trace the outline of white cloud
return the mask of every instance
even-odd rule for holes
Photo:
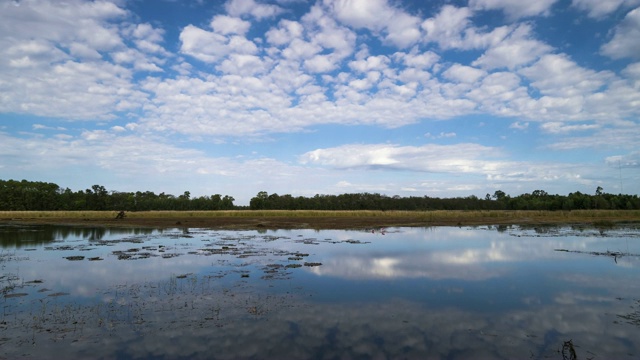
[[[633,151],[624,155],[620,155],[612,156],[605,158],[605,163],[611,166],[615,166],[620,169],[625,168],[640,168],[640,151]]]
[[[298,22],[284,19],[279,22],[277,27],[273,27],[268,30],[265,35],[266,38],[269,43],[276,46],[280,46],[285,45],[291,43],[295,39],[303,38],[304,27]]]
[[[133,49],[125,49],[121,51],[116,51],[110,54],[111,57],[115,63],[120,64],[132,64],[134,69],[139,71],[160,72],[164,71],[155,63],[163,64],[163,61],[161,60],[148,57],[141,52],[137,50]]]
[[[384,171],[414,172],[427,173],[432,177],[447,174],[456,174],[474,180],[458,181],[454,178],[444,182],[432,180],[417,182],[403,182],[406,188],[418,189],[422,192],[437,193],[444,191],[448,193],[467,193],[479,190],[478,181],[499,186],[517,187],[524,184],[529,188],[532,183],[536,186],[557,184],[560,180],[575,183],[590,171],[598,172],[598,170],[559,162],[553,163],[519,162],[500,159],[503,155],[497,148],[467,143],[460,143],[453,145],[442,145],[404,146],[385,144],[369,144],[345,145],[333,148],[317,149],[301,155],[299,161],[305,165],[317,165],[338,171],[347,169],[352,172],[359,171],[369,174],[364,179],[369,179],[379,172]],[[342,179],[341,185],[335,192],[343,192],[346,185],[353,191],[366,188],[371,189],[373,185],[366,185],[366,180],[356,186],[354,181]],[[399,173],[397,179],[402,178]],[[390,188],[397,189],[397,185]]]
[[[557,140],[547,147],[553,150],[568,150],[588,148],[595,149],[601,148],[612,149],[624,149],[636,151],[638,142],[640,144],[640,130],[636,123],[630,126],[617,128],[602,127],[596,132],[583,136],[570,137]],[[580,128],[576,129],[569,128],[570,131],[581,130]],[[562,130],[562,125],[557,128]]]
[[[441,132],[437,135],[434,135],[430,133],[426,133],[424,136],[427,138],[432,139],[451,138],[455,137],[458,135],[454,132]]]
[[[55,1],[33,1],[25,0],[15,7],[8,2],[0,2],[0,85],[3,95],[0,104],[0,111],[85,120],[109,119],[115,117],[114,112],[132,110],[140,107],[147,95],[138,91],[133,81],[134,74],[138,71],[161,71],[162,59],[158,57],[168,55],[155,43],[162,40],[162,31],[145,24],[136,25],[124,21],[130,14],[113,2],[90,2],[73,0],[62,3]],[[123,36],[135,44],[138,48],[131,48],[126,45]],[[155,52],[152,57],[140,51]],[[109,63],[113,58],[119,62]]]
[[[215,15],[210,24],[215,32],[223,35],[236,34],[241,35],[245,35],[251,26],[251,23],[238,18],[222,15]]]
[[[506,68],[512,70],[520,66],[531,63],[543,55],[551,51],[552,47],[535,39],[532,34],[532,29],[530,25],[518,25],[506,38],[492,46],[479,58],[472,63],[472,65],[491,70],[491,69]]]
[[[270,68],[270,63],[261,59],[260,57],[252,55],[235,54],[231,54],[228,58],[223,61],[216,68],[226,74],[233,74],[245,76],[251,76],[265,73]]]
[[[366,28],[377,32],[383,30],[388,24],[394,10],[387,2],[387,0],[324,0],[324,5],[328,7],[337,19],[350,26],[357,28]]]
[[[579,66],[565,55],[561,54],[546,54],[535,63],[529,67],[521,69],[518,71],[532,81],[531,85],[539,90],[541,94],[554,96],[567,97],[589,94],[597,91],[613,78],[613,73],[607,71],[599,72],[583,68]]]
[[[521,84],[521,80],[517,75],[507,72],[496,72],[487,76],[481,81],[480,85],[469,92],[467,96],[481,105],[481,109],[497,115],[506,116],[516,116],[520,115],[520,111],[513,106],[521,100],[529,98],[526,88]]]
[[[123,45],[117,27],[107,25],[109,21],[124,18],[128,12],[114,3],[105,1],[95,2],[89,2],[78,0],[72,0],[64,2],[41,0],[28,0],[20,2],[20,6],[13,6],[10,1],[5,1],[0,4],[0,36],[6,41],[25,39],[40,39],[59,42],[65,45],[75,41],[86,45],[98,51],[106,51]]]
[[[27,113],[42,116],[63,117],[69,119],[111,119],[114,109],[124,110],[138,108],[147,96],[136,89],[131,82],[131,71],[120,66],[102,62],[82,63],[71,61],[67,61],[48,68],[40,68],[32,70],[28,73],[23,72],[19,75],[13,72],[5,72],[0,75],[0,82],[5,82],[10,85],[0,104],[0,112],[6,112]]]
[[[607,43],[602,46],[601,51],[604,55],[608,56],[614,59],[628,58],[639,59],[640,57],[640,34],[640,8],[636,8],[628,13],[618,26],[615,28],[613,38]]]
[[[444,5],[436,16],[425,20],[421,25],[426,34],[423,38],[423,42],[433,42],[438,44],[440,48],[445,50],[450,49],[461,49],[465,50],[485,48],[492,45],[500,43],[512,30],[510,27],[504,26],[498,27],[489,32],[473,26],[471,19],[473,15],[472,10],[466,7],[459,8],[451,5]]]
[[[580,124],[568,125],[564,123],[560,122],[546,122],[539,127],[544,131],[548,133],[556,134],[567,133],[573,132],[580,131],[592,130],[600,128],[600,125],[596,124]]]
[[[425,69],[430,68],[436,64],[440,59],[439,55],[431,51],[422,51],[417,48],[419,47],[413,47],[409,53],[399,52],[393,54],[393,57],[402,61],[406,66],[419,69]]]
[[[471,67],[458,64],[454,64],[442,73],[445,78],[455,82],[466,83],[474,83],[487,75],[486,71]]]
[[[300,158],[301,163],[322,165],[337,168],[379,168],[431,172],[455,172],[459,173],[474,172],[483,172],[499,166],[497,162],[481,160],[485,157],[494,157],[500,155],[499,151],[493,148],[474,144],[462,144],[452,145],[436,145],[432,144],[420,146],[401,146],[385,144],[357,145],[347,145],[331,148],[314,150],[303,154]]]
[[[387,68],[390,62],[389,58],[383,55],[377,56],[370,56],[365,59],[353,61],[349,63],[349,67],[359,72],[367,72],[373,70],[383,70]]]
[[[416,17],[400,11],[396,11],[395,15],[387,28],[388,35],[384,38],[386,42],[393,44],[401,48],[406,48],[418,42],[421,37],[420,24],[420,20]]]
[[[621,7],[631,7],[640,4],[640,0],[572,0],[572,5],[583,11],[587,11],[589,16],[593,18],[600,18],[611,13],[615,11]]]
[[[244,37],[238,35],[226,36],[213,32],[207,31],[189,24],[180,33],[181,46],[180,51],[197,59],[206,62],[217,62],[231,53],[237,53],[247,55],[255,54],[258,50],[257,46],[252,42]]]
[[[460,8],[450,5],[445,5],[437,15],[424,21],[421,26],[426,32],[425,41],[436,42],[444,49],[453,48],[462,48],[467,46],[460,45],[462,42],[461,35],[465,29],[469,27],[471,23],[470,18],[472,14],[471,9],[464,7]]]
[[[519,130],[525,130],[529,127],[529,123],[527,122],[515,122],[511,124],[510,124],[509,128],[511,128]]]
[[[539,0],[533,1],[511,0],[470,0],[469,5],[471,8],[481,10],[502,10],[510,19],[515,20],[521,18],[542,15],[548,15],[550,12],[550,8],[559,0]]]
[[[392,44],[401,48],[405,48],[410,46],[418,41],[421,35],[419,27],[420,22],[418,18],[407,13],[401,9],[391,6],[387,0],[324,0],[323,3],[336,18],[343,23],[354,28],[365,28],[370,30],[375,34],[381,36],[385,42]]]
[[[640,80],[640,62],[636,62],[629,65],[623,70],[623,74],[634,80]]]
[[[261,3],[254,0],[229,0],[225,5],[225,9],[231,16],[238,17],[245,15],[250,15],[260,20],[273,17],[283,12],[282,8],[276,5],[266,4]]]

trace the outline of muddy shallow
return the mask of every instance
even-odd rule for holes
[[[65,358],[459,358],[562,358],[562,345],[570,339],[579,358],[638,358],[640,352],[640,228],[633,225],[608,229],[560,226],[544,227],[503,226],[416,228],[371,228],[364,230],[264,230],[148,229],[1,225],[0,282],[3,309],[0,319],[0,357]]]
[[[604,211],[481,211],[403,212],[399,214],[393,211],[387,212],[335,212],[337,216],[328,216],[321,211],[309,216],[301,216],[296,211],[284,212],[277,216],[272,215],[268,212],[249,216],[240,211],[234,216],[222,216],[216,212],[193,214],[178,211],[162,215],[155,212],[129,212],[123,219],[115,219],[116,212],[98,212],[90,217],[81,217],[79,213],[65,218],[65,212],[51,212],[44,216],[37,213],[7,213],[0,223],[18,225],[68,225],[88,227],[124,227],[164,229],[175,228],[202,228],[224,230],[329,229],[360,229],[387,227],[473,226],[486,225],[558,225],[591,224],[608,227],[613,224],[636,223],[640,222],[640,214],[635,211]]]

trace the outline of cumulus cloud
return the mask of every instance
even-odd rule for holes
[[[283,12],[282,8],[276,5],[266,4],[252,0],[230,0],[225,4],[225,8],[229,15],[236,17],[240,17],[244,15],[249,15],[259,20],[267,18],[273,17]]]
[[[558,0],[544,0],[532,1],[510,0],[470,0],[469,5],[471,8],[481,10],[502,10],[510,19],[515,20],[520,18],[541,15],[549,15],[550,9]]]
[[[487,69],[493,69],[506,68],[511,70],[523,65],[529,64],[537,59],[541,56],[551,51],[552,47],[534,38],[531,26],[524,24],[516,27],[501,41],[488,48],[484,54],[472,63],[472,65]]]
[[[421,35],[419,28],[420,20],[416,17],[409,14],[404,11],[389,4],[387,0],[323,0],[324,4],[335,17],[343,23],[354,28],[365,28],[380,36],[387,42],[403,48],[407,47],[417,42]]]
[[[61,3],[43,0],[39,1],[21,1],[17,7],[8,2],[0,3],[0,85],[3,89],[0,111],[88,120],[114,118],[114,112],[139,108],[147,95],[137,90],[133,81],[134,73],[140,71],[161,72],[162,59],[155,56],[149,56],[137,49],[126,46],[122,36],[132,36],[137,42],[137,48],[160,55],[165,54],[161,48],[154,47],[161,39],[162,31],[143,24],[136,27],[115,22],[125,19],[129,13],[112,2],[88,2],[77,0]]]
[[[440,48],[445,50],[450,49],[461,49],[465,50],[476,49],[481,49],[501,42],[511,31],[509,26],[500,26],[488,32],[484,29],[474,26],[471,20],[474,11],[467,7],[458,7],[451,5],[446,5],[441,8],[440,12],[433,17],[427,19],[422,22],[421,27],[426,33],[422,40],[425,42],[433,42],[438,44]]]
[[[212,29],[217,33],[224,35],[234,34],[243,35],[250,29],[251,23],[243,20],[239,18],[232,17],[224,15],[215,15],[210,24]]]
[[[455,82],[466,83],[474,83],[488,74],[486,71],[472,67],[466,66],[459,64],[454,64],[444,72],[443,71],[443,76],[448,79]]]
[[[605,1],[601,0],[572,0],[572,6],[584,11],[588,12],[588,15],[593,18],[600,18],[611,13],[615,11],[621,7],[627,7],[636,6],[640,4],[640,0],[609,0]]]
[[[192,25],[187,25],[180,34],[181,47],[180,51],[185,54],[205,62],[216,62],[232,53],[248,55],[254,54],[258,52],[257,46],[251,41],[240,35],[232,35],[226,36],[219,33],[205,30]],[[229,29],[219,27],[223,32],[228,33]],[[212,25],[218,24],[212,21]]]
[[[640,8],[636,8],[628,13],[618,26],[615,28],[613,38],[607,43],[602,46],[601,51],[604,55],[608,56],[614,59],[629,58],[637,59],[640,58],[640,43],[636,40],[640,38]]]
[[[613,77],[613,73],[606,71],[598,72],[580,67],[565,55],[559,54],[546,54],[535,63],[529,67],[521,69],[519,72],[532,81],[531,85],[539,90],[542,94],[547,95],[559,96],[565,98],[571,97],[577,95],[583,95],[595,92],[607,83]]]

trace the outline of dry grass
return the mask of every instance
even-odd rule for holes
[[[600,219],[640,219],[640,210],[585,210],[563,211],[516,211],[482,210],[460,211],[456,210],[412,211],[377,211],[373,210],[351,211],[295,210],[228,210],[224,211],[151,211],[127,212],[125,217],[133,219],[199,218],[233,217],[254,218],[275,218],[279,217],[288,218],[381,218],[406,218],[421,219],[427,221],[431,220],[492,218],[499,219],[540,219],[559,220],[590,219],[596,221]],[[0,211],[0,219],[8,220],[31,219],[114,219],[118,212],[114,211]]]

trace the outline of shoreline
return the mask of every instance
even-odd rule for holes
[[[72,212],[67,211],[55,212],[0,212],[0,224],[19,225],[62,225],[96,227],[191,228],[225,229],[232,230],[281,229],[358,229],[390,227],[474,226],[489,225],[563,225],[580,224],[598,226],[609,226],[622,223],[640,223],[640,211],[599,210],[565,211],[425,211],[418,212],[402,211],[296,211],[238,211],[168,211],[128,212],[124,218],[116,220],[114,211]]]

